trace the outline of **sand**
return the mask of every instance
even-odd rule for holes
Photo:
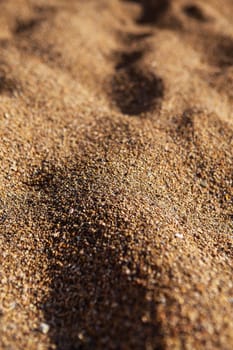
[[[153,349],[216,349],[231,350],[233,346],[233,95],[233,2],[229,0],[173,0],[84,0],[0,0],[0,295],[0,349],[4,350]]]

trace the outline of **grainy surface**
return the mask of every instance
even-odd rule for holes
[[[188,1],[118,0],[0,0],[0,140],[0,349],[4,350],[153,349],[180,349],[231,350],[233,346],[233,108],[233,2],[229,0]]]

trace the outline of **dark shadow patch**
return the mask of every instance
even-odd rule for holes
[[[138,23],[143,25],[148,24],[157,24],[167,12],[170,6],[171,0],[124,0],[127,1],[137,3],[141,5],[142,9],[142,13],[138,19],[137,21]]]
[[[220,38],[219,39],[219,43],[217,48],[216,49],[216,55],[217,53],[216,60],[217,62],[220,67],[229,67],[233,65],[233,42],[232,38],[225,36]]]
[[[115,68],[115,74],[112,79],[111,84],[111,98],[116,106],[123,114],[135,116],[151,111],[153,109],[158,108],[164,95],[164,85],[163,80],[145,67],[140,62],[146,52],[150,47],[144,44],[143,49],[131,50],[126,50],[118,54],[117,61]],[[158,1],[128,0],[124,0],[141,4],[143,13],[138,22],[142,24],[151,23],[155,23],[162,13],[167,11],[170,1]],[[144,33],[128,34],[123,38],[124,42],[132,48],[136,46],[134,44],[142,44],[142,41],[152,35],[151,31]],[[142,47],[140,45],[136,47]]]
[[[201,8],[200,8],[196,5],[186,5],[183,9],[184,13],[189,17],[199,21],[201,22],[205,22],[209,20],[203,12]]]
[[[42,18],[34,18],[26,21],[22,20],[18,20],[14,30],[15,35],[24,34],[33,30],[39,25],[40,25],[43,20]]]
[[[164,95],[164,85],[162,79],[158,77],[151,72],[147,72],[136,66],[130,66],[125,69],[118,70],[113,78],[112,83],[112,97],[117,106],[122,113],[129,115],[139,115],[143,113],[147,112],[153,109],[159,105]]]
[[[15,80],[12,79],[5,76],[5,74],[2,74],[0,71],[0,95],[13,96],[18,89],[17,90],[17,85]]]
[[[98,243],[95,237],[92,242],[88,244],[88,249],[82,248],[79,252],[74,250],[75,244],[65,242],[66,248],[62,252],[58,250],[58,254],[71,254],[72,258],[67,259],[61,270],[56,266],[52,267],[55,277],[51,286],[52,292],[49,298],[45,304],[46,318],[51,327],[50,335],[57,350],[92,349],[117,349],[126,348],[143,349],[148,341],[153,345],[153,349],[163,349],[163,339],[159,324],[156,320],[156,304],[146,301],[146,293],[144,288],[131,281],[121,270],[118,259],[111,250],[106,251],[105,245],[109,242]],[[153,321],[148,323],[143,323],[143,318],[147,313]],[[79,246],[86,246],[88,242]]]
[[[131,65],[135,64],[142,58],[144,54],[143,51],[139,50],[137,50],[137,51],[121,53],[118,56],[120,57],[117,59],[119,63],[116,64],[115,69],[118,70],[124,68],[126,68]]]
[[[152,33],[150,32],[147,32],[143,33],[129,33],[127,36],[127,40],[125,41],[131,42],[135,42],[143,40],[148,38],[152,36]]]
[[[214,35],[206,40],[206,46],[209,49],[204,52],[204,53],[207,57],[209,64],[216,66],[220,68],[227,68],[232,66],[233,64],[233,40],[231,36],[223,35]]]
[[[137,282],[146,273],[141,270],[139,261],[144,258],[143,251],[141,257],[134,258],[133,250],[136,238],[127,234],[131,220],[126,219],[132,214],[128,213],[122,214],[122,198],[113,194],[105,182],[105,176],[99,177],[98,169],[89,164],[67,170],[56,168],[44,163],[41,168],[32,173],[30,184],[33,188],[34,196],[35,219],[42,226],[41,218],[45,218],[45,226],[49,225],[49,239],[45,248],[51,264],[49,270],[51,281],[51,293],[44,299],[43,306],[45,320],[50,326],[49,334],[57,350],[94,349],[143,349],[149,346],[154,349],[164,349],[163,336],[160,323],[157,318],[156,303],[147,297],[147,289]]]

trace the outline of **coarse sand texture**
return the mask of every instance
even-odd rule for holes
[[[233,350],[233,0],[0,0],[0,350]]]

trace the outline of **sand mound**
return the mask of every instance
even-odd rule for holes
[[[2,0],[0,4],[0,215],[0,277],[0,349],[50,349],[67,350],[82,349],[232,349],[233,345],[233,244],[233,111],[233,42],[232,1],[142,0],[58,0]]]

